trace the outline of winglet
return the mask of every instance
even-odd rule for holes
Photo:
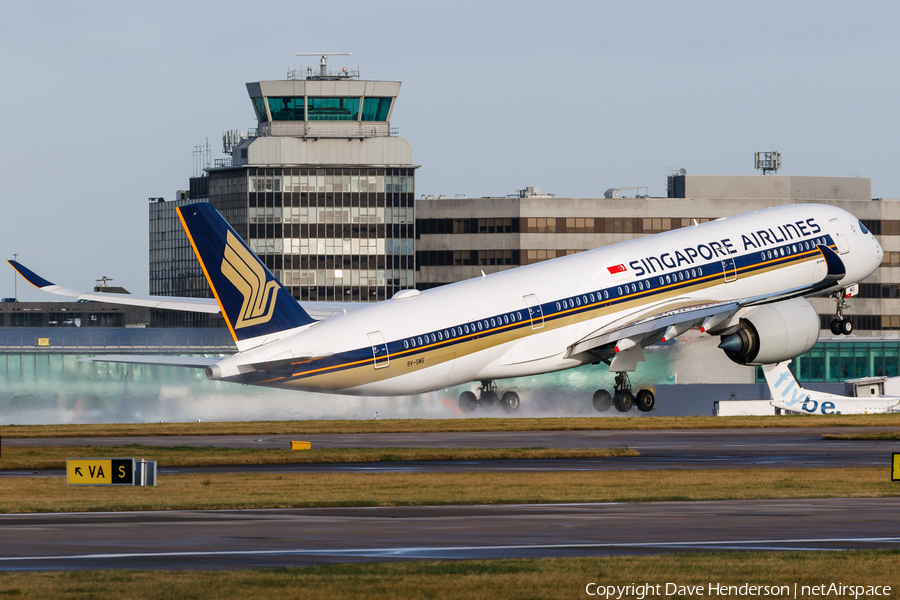
[[[303,326],[315,322],[249,247],[210,203],[196,203],[176,209],[189,239],[236,342]]]
[[[56,285],[41,277],[20,263],[14,260],[8,260],[7,262],[27,281],[39,289]]]

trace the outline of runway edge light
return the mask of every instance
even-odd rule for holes
[[[894,482],[900,481],[900,453],[892,453],[892,476],[891,480]]]

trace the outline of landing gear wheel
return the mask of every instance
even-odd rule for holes
[[[841,335],[840,325],[841,321],[835,318],[831,322],[830,328],[833,335],[838,336],[836,335]]]
[[[840,334],[846,335],[850,335],[853,330],[853,326],[849,318],[845,318],[839,321],[837,328]]]
[[[494,412],[498,410],[500,406],[500,400],[495,391],[484,391],[482,394],[479,404],[485,412]]]
[[[604,412],[608,411],[612,404],[612,399],[608,391],[601,389],[593,393],[592,403],[595,410],[600,412]]]
[[[628,412],[634,407],[634,398],[630,390],[620,390],[615,392],[614,401],[616,409],[620,412]]]
[[[514,413],[518,410],[520,402],[518,395],[515,392],[509,391],[504,393],[500,401],[500,405],[506,413]]]
[[[647,389],[643,389],[638,392],[635,402],[640,412],[649,412],[653,410],[655,406],[655,397],[652,391]]]
[[[458,406],[463,413],[473,413],[478,404],[475,394],[469,390],[460,394],[458,401]]]

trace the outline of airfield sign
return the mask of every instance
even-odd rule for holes
[[[67,462],[67,485],[134,485],[134,458],[129,458],[69,458]]]

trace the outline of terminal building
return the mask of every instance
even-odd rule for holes
[[[361,80],[357,71],[328,72],[323,56],[321,71],[290,71],[287,80],[253,82],[246,85],[258,126],[244,135],[238,131],[224,136],[224,149],[231,157],[217,160],[173,202],[150,199],[150,294],[211,297],[208,285],[177,218],[175,207],[198,201],[211,202],[299,301],[383,301],[402,289],[415,287],[414,215],[415,170],[411,146],[390,123],[401,82]],[[160,326],[215,326],[207,315],[183,315],[154,311],[153,323]]]

